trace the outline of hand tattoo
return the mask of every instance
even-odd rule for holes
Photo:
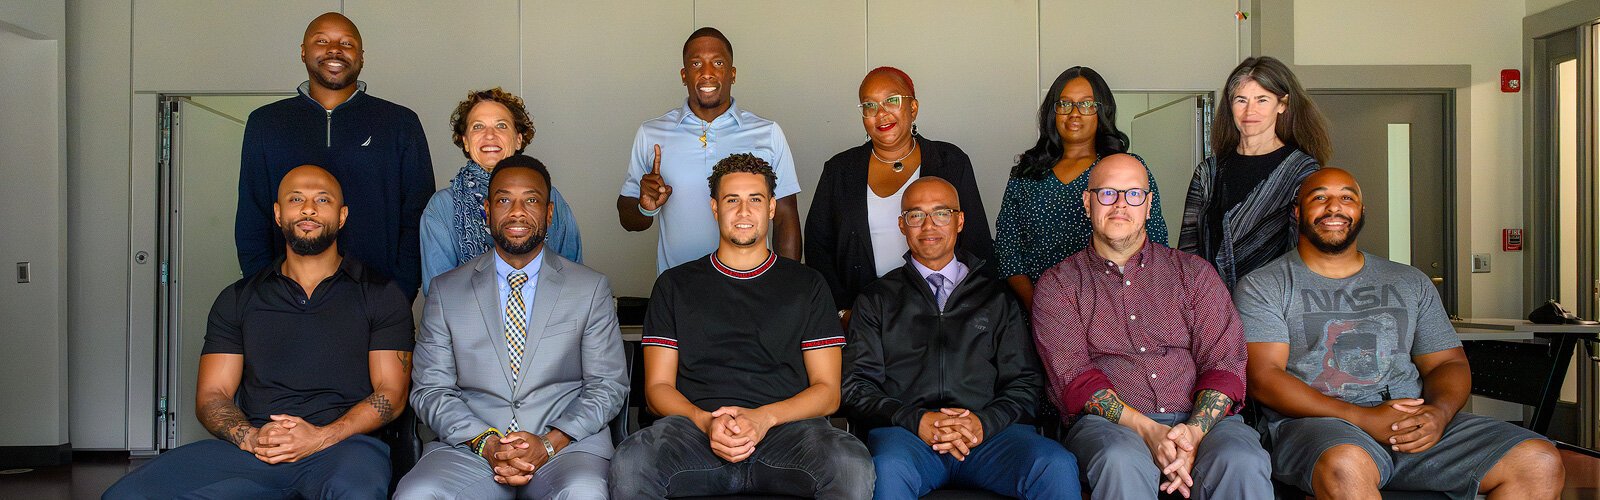
[[[239,408],[231,401],[220,399],[214,399],[204,405],[200,419],[205,428],[214,436],[229,442],[238,446],[245,438],[253,427]]]
[[[373,393],[363,401],[371,406],[378,412],[381,422],[386,424],[393,420],[396,416],[392,405],[387,397],[379,393]]]
[[[1233,404],[1232,400],[1216,390],[1208,389],[1201,391],[1197,396],[1188,423],[1199,428],[1203,432],[1207,432],[1220,421],[1227,416],[1227,411]]]
[[[1093,394],[1090,399],[1085,405],[1084,409],[1085,413],[1098,415],[1113,423],[1117,423],[1122,415],[1125,406],[1112,389],[1101,389]]]

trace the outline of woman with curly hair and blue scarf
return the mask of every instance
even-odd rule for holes
[[[521,153],[534,137],[535,129],[521,98],[498,87],[486,90],[471,91],[451,115],[453,141],[469,160],[445,188],[431,196],[423,214],[420,231],[422,266],[422,291],[426,295],[432,278],[476,257],[495,246],[487,228],[483,202],[492,170],[502,159]],[[571,210],[560,193],[552,186],[550,192],[553,216],[545,244],[568,260],[582,264],[582,251],[579,231]]]

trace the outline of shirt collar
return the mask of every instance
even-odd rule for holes
[[[776,261],[776,253],[769,251],[769,256],[763,263],[752,269],[746,270],[738,270],[724,264],[720,260],[717,256],[714,250],[710,255],[710,260],[713,267],[722,274],[728,277],[741,280],[746,280],[755,278],[760,276],[773,267]]]
[[[357,80],[356,85],[356,91],[342,103],[335,107],[335,109],[355,100],[359,96],[365,93],[367,86],[365,82]],[[307,80],[301,83],[297,88],[298,93],[313,102],[317,102],[310,95],[310,82]],[[317,103],[319,107],[322,105]]]
[[[518,270],[501,258],[497,250],[490,249],[495,265],[495,271],[500,283],[507,283],[510,275]],[[535,258],[520,270],[528,275],[529,283],[534,283],[542,267],[542,259],[544,252],[542,248],[536,252]]]
[[[679,123],[693,125],[697,127],[703,122],[693,111],[689,104],[687,97],[680,109],[680,114]],[[736,99],[730,98],[730,106],[725,112],[712,120],[713,124],[718,119],[727,115],[735,126],[742,126],[740,119],[741,113]]]
[[[953,258],[943,269],[936,271],[926,266],[914,258],[909,257],[909,251],[907,259],[911,264],[925,280],[932,274],[939,274],[945,277],[948,282],[952,284],[957,283],[967,274],[967,266],[958,258]]]
[[[1125,273],[1125,269],[1137,267],[1142,268],[1152,262],[1151,258],[1153,250],[1153,246],[1147,235],[1141,244],[1141,248],[1132,255],[1124,266],[1124,270],[1118,270],[1119,273]],[[1095,268],[1117,269],[1116,263],[1100,255],[1092,240],[1087,248],[1086,257]]]
[[[364,266],[356,259],[341,254],[341,258],[339,266],[329,278],[333,278],[342,275],[354,279],[359,279],[364,278],[366,270]],[[289,279],[291,279],[282,273],[282,267],[288,257],[285,255],[280,255],[274,260],[269,269],[273,275]]]

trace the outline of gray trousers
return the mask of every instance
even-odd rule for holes
[[[543,466],[536,470],[531,481],[522,487],[513,487],[496,483],[487,461],[466,449],[435,441],[427,444],[424,453],[416,465],[397,485],[394,499],[453,499],[457,498],[490,499],[567,499],[582,500],[606,498],[609,460],[587,452],[564,449]]]
[[[1161,474],[1142,438],[1134,430],[1096,415],[1084,415],[1073,423],[1063,444],[1077,457],[1084,479],[1083,484],[1090,489],[1094,499],[1154,499],[1157,495]],[[1192,499],[1273,499],[1270,458],[1260,444],[1259,434],[1235,414],[1218,423],[1199,444],[1191,474],[1195,484],[1191,491]],[[1171,425],[1188,420],[1188,413],[1145,414],[1163,425]]]

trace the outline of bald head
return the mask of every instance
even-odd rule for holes
[[[321,193],[331,196],[342,205],[343,200],[341,187],[336,178],[328,171],[320,166],[307,164],[295,168],[286,173],[280,182],[278,193],[280,198],[289,193],[299,192],[308,195]]]
[[[290,170],[280,181],[277,200],[274,204],[274,215],[292,256],[296,255],[305,256],[318,255],[335,246],[338,233],[346,221],[348,210],[344,203],[339,183],[331,173],[321,167],[313,165],[303,165]]]
[[[1149,191],[1150,186],[1148,170],[1140,159],[1128,154],[1114,154],[1100,159],[1091,169],[1086,190],[1082,199],[1085,211],[1089,217],[1093,231],[1094,244],[1104,257],[1110,254],[1122,254],[1137,250],[1146,238],[1146,223],[1150,213],[1152,195]]]
[[[338,29],[353,35],[358,41],[361,36],[357,27],[349,18],[338,12],[326,12],[313,19],[308,25],[303,36],[307,39],[317,32],[325,32],[330,29]]]
[[[938,201],[942,206],[958,210],[960,209],[960,203],[958,193],[953,185],[945,179],[938,177],[931,176],[927,177],[920,177],[909,185],[902,197],[902,210],[910,210],[915,208],[914,200],[925,198]]]
[[[1347,171],[1337,167],[1324,167],[1314,172],[1301,182],[1297,197],[1303,199],[1309,194],[1317,191],[1338,190],[1342,191],[1347,189],[1359,196],[1361,191],[1358,183],[1353,176]]]
[[[1096,163],[1091,171],[1088,182],[1090,188],[1105,187],[1114,187],[1118,189],[1126,189],[1134,187],[1145,189],[1149,188],[1147,169],[1140,159],[1128,154],[1120,153],[1104,157]],[[1109,186],[1108,183],[1116,183],[1116,186]]]
[[[347,97],[356,90],[352,86],[357,80],[364,63],[364,51],[361,36],[354,23],[340,13],[328,12],[317,17],[308,24],[301,45],[301,57],[314,90],[342,91],[341,97]]]
[[[1303,257],[1312,252],[1328,256],[1353,255],[1358,236],[1365,222],[1364,204],[1359,184],[1349,172],[1339,168],[1325,167],[1313,173],[1303,180],[1300,186],[1294,211],[1299,224],[1299,250]]]
[[[940,270],[954,258],[957,237],[964,226],[964,215],[960,210],[959,193],[950,182],[938,177],[929,176],[919,178],[907,187],[901,202],[903,214],[898,222],[902,233],[906,236],[908,247],[914,260],[931,269]]]

